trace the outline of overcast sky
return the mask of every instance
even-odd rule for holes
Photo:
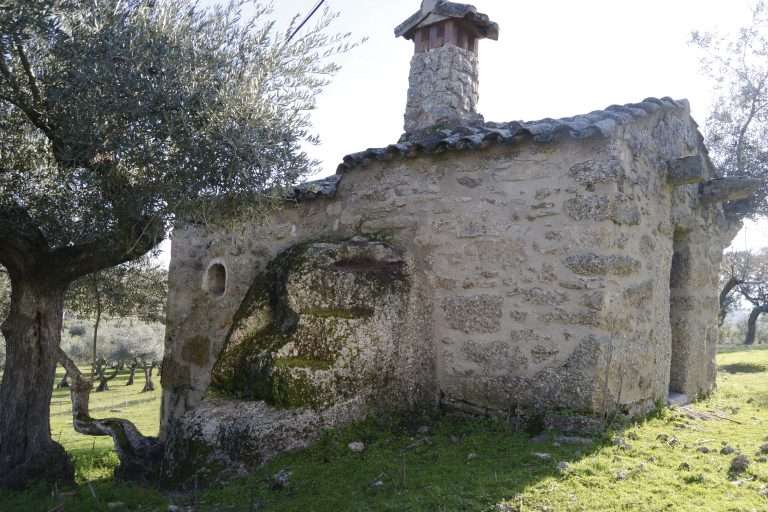
[[[612,105],[640,101],[650,96],[690,100],[694,117],[703,123],[713,98],[709,81],[699,72],[696,50],[688,44],[693,30],[732,31],[750,20],[750,0],[545,0],[529,1],[507,0],[474,0],[474,4],[500,25],[500,40],[480,42],[480,111],[488,121],[530,120],[581,114]],[[321,176],[332,174],[344,155],[372,147],[381,147],[395,142],[401,136],[412,42],[394,38],[394,27],[420,8],[420,0],[326,0],[326,5],[341,14],[334,30],[368,38],[368,42],[337,60],[344,67],[320,97],[313,118],[322,143],[308,151],[323,162]],[[318,0],[276,0],[274,16],[283,27],[296,14],[306,15]],[[737,248],[768,246],[768,228],[752,224],[736,241]]]

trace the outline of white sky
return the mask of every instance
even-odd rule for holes
[[[751,0],[471,0],[480,9],[500,25],[500,41],[481,41],[480,111],[488,121],[530,120],[582,114],[614,104],[636,102],[650,96],[690,100],[694,118],[703,123],[713,99],[709,81],[699,72],[696,50],[688,44],[692,30],[731,31],[749,22]],[[326,0],[326,5],[342,14],[334,27],[336,32],[352,32],[355,37],[369,37],[368,42],[337,60],[344,67],[320,97],[313,119],[323,144],[310,148],[310,154],[324,162],[322,176],[333,174],[343,155],[396,142],[402,132],[410,58],[413,52],[412,42],[394,38],[393,29],[420,7],[420,0]],[[283,27],[294,14],[307,14],[317,0],[275,0],[275,17]],[[748,226],[746,239],[750,248],[768,246],[768,223]],[[735,241],[736,248],[745,248],[744,232]]]

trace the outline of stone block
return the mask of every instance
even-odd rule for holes
[[[591,160],[579,163],[573,166],[569,169],[569,175],[577,182],[588,189],[592,189],[597,184],[613,183],[617,182],[624,177],[625,173],[624,167],[618,159],[610,158],[603,160]]]
[[[567,267],[576,274],[583,275],[592,275],[603,276],[607,275],[620,276],[626,276],[638,272],[642,266],[641,262],[629,256],[611,255],[600,255],[592,253],[586,253],[567,257],[564,262]]]
[[[704,161],[700,155],[697,155],[678,159],[670,162],[667,177],[668,183],[673,186],[680,186],[700,183],[706,179],[706,170],[704,166]]]
[[[468,297],[456,296],[445,298],[442,302],[442,308],[448,325],[453,329],[469,334],[487,334],[499,332],[501,325],[503,297],[488,295],[477,295]]]

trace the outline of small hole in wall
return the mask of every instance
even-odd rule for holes
[[[226,290],[226,268],[221,263],[217,263],[210,266],[207,272],[206,285],[207,291],[211,294],[217,297],[223,296]]]

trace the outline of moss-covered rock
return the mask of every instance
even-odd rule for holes
[[[327,407],[352,397],[380,392],[391,372],[396,342],[396,323],[402,316],[409,285],[401,255],[383,242],[355,239],[341,242],[315,242],[296,246],[279,255],[256,280],[240,313],[227,345],[214,370],[212,386],[217,392],[240,399],[261,400],[280,408]]]

